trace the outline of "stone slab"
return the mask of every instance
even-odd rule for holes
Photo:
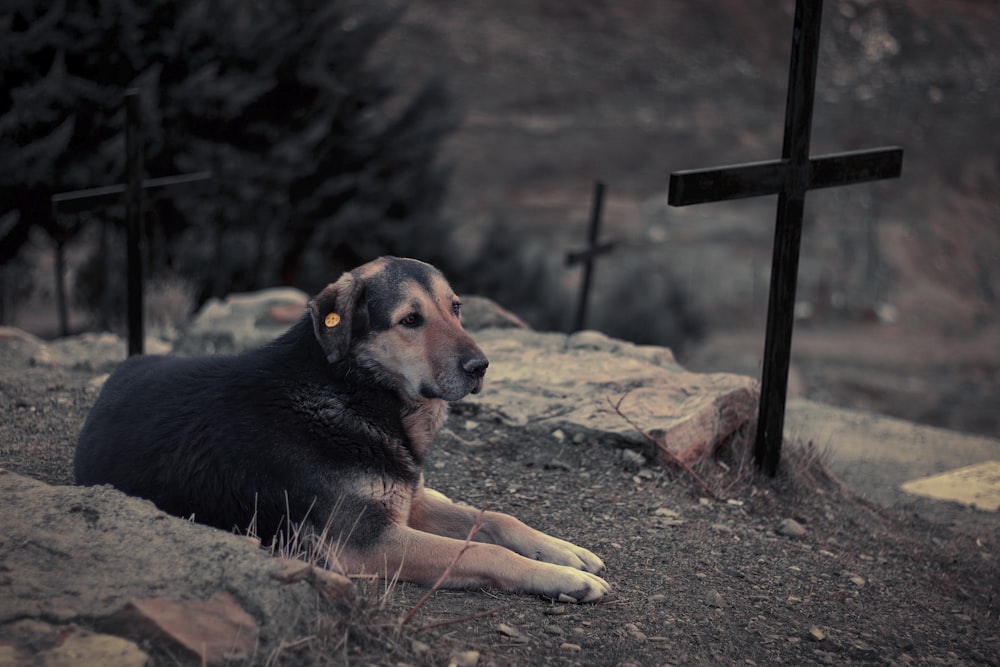
[[[922,425],[895,418],[852,409],[834,407],[802,399],[788,401],[785,424],[785,441],[813,442],[817,447],[830,449],[830,469],[843,482],[873,500],[888,506],[908,506],[914,497],[902,487],[910,481],[940,474],[954,469],[1000,459],[1000,440]]]
[[[256,292],[230,295],[224,299],[210,299],[200,310],[174,345],[174,353],[187,356],[210,354],[233,354],[264,345],[282,334],[304,314],[309,297],[305,292],[292,288],[273,288]]]
[[[107,622],[121,634],[141,640],[152,638],[183,650],[204,665],[223,665],[235,660],[244,660],[253,655],[260,630],[256,622],[227,591],[219,591],[206,600],[157,597],[131,601]]]
[[[668,348],[634,345],[590,330],[570,335],[514,329],[487,329],[474,334],[490,361],[483,393],[463,399],[513,425],[576,432],[597,433],[618,439],[643,450],[653,449],[639,429],[666,443],[672,455],[688,463],[709,455],[738,430],[750,426],[755,419],[759,394],[756,379],[732,374],[694,374],[679,366]],[[615,404],[626,418],[616,413]]]
[[[983,510],[995,512],[1000,510],[1000,460],[993,460],[906,482],[901,487],[905,492],[935,499],[953,501]]]
[[[0,469],[0,542],[0,571],[17,575],[0,577],[0,627],[21,618],[42,618],[52,623],[69,623],[110,617],[133,600],[161,597],[206,599],[219,592],[233,593],[239,604],[272,637],[281,637],[299,609],[316,604],[317,591],[311,582],[283,583],[270,576],[279,566],[272,557],[246,538],[163,514],[151,502],[127,496],[109,487],[53,486]]]

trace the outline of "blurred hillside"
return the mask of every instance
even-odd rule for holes
[[[541,328],[568,327],[580,274],[563,268],[564,253],[583,244],[592,180],[606,181],[605,235],[620,239],[619,249],[598,264],[590,326],[639,341],[673,345],[692,369],[759,372],[774,214],[774,198],[670,210],[664,202],[668,176],[674,170],[773,158],[779,156],[793,6],[789,0],[681,2],[583,0],[571,3],[520,0],[498,3],[417,0],[380,53],[418,79],[440,73],[464,109],[464,121],[446,145],[453,176],[446,209],[470,258],[498,243],[496,262],[518,255],[509,282],[522,284],[519,292],[494,283],[494,295]],[[812,145],[814,154],[898,144],[905,148],[903,179],[809,194],[799,283],[800,315],[795,335],[792,392],[964,430],[1000,435],[1000,201],[995,192],[1000,170],[1000,15],[993,0],[828,0],[825,7]],[[535,281],[543,299],[523,288]]]
[[[204,268],[220,275],[198,291],[183,280],[147,289],[147,305],[168,332],[208,295],[269,286],[297,273],[307,289],[374,253],[413,254],[441,264],[459,290],[493,297],[540,329],[566,330],[572,323],[581,271],[565,267],[566,252],[582,247],[594,179],[606,182],[604,237],[618,241],[615,252],[597,262],[588,326],[637,342],[668,345],[690,369],[759,375],[775,210],[774,197],[677,209],[665,205],[671,171],[774,158],[780,155],[793,0],[577,0],[573,2],[402,0],[409,8],[398,22],[387,4],[392,31],[357,31],[359,17],[338,15],[366,5],[330,2],[327,21],[350,34],[383,35],[348,59],[351,85],[325,78],[330,99],[374,89],[373,105],[318,103],[321,116],[339,108],[374,110],[353,115],[364,126],[393,130],[392,119],[417,120],[410,133],[306,132],[295,150],[286,150],[299,116],[282,101],[256,104],[257,125],[236,113],[219,125],[212,113],[180,95],[171,108],[208,144],[178,131],[177,146],[146,167],[159,173],[212,167],[217,175],[209,195],[191,195],[196,234],[185,233],[172,258],[174,275],[205,282]],[[902,179],[809,193],[801,259],[791,393],[961,430],[1000,435],[1000,134],[1000,17],[995,0],[826,0],[811,152],[817,154],[898,144],[905,149]],[[237,41],[248,80],[261,81],[254,67],[279,52],[297,58],[307,51],[281,41],[282,31],[266,20],[242,26],[285,45],[274,49],[200,21],[192,22],[204,51],[166,49],[182,71],[201,58],[210,73],[227,55],[224,36]],[[35,300],[19,307],[15,324],[48,335],[52,334],[52,241],[37,232],[22,259],[35,272],[6,268]],[[91,223],[66,251],[70,292],[102,291],[80,268],[94,252],[97,225]],[[346,206],[337,198],[324,216],[308,207],[324,189],[303,168],[340,190],[360,178],[361,204]],[[224,160],[230,149],[213,147],[220,129],[265,129],[267,138]],[[48,169],[48,175],[81,177],[59,189],[119,181],[120,168]],[[352,145],[386,162],[379,168],[335,174]],[[425,215],[402,215],[395,225],[382,214],[402,187]],[[197,90],[231,103],[246,86],[200,77]],[[336,47],[343,36],[310,21],[311,30],[286,30]],[[101,150],[65,154],[120,158],[117,130]],[[122,46],[114,41],[80,52],[99,61]],[[274,249],[289,243],[289,230],[300,232],[289,263]],[[437,153],[438,141],[452,120],[453,101],[462,119]],[[426,105],[428,84],[439,78],[447,90]],[[451,177],[440,217],[437,175]],[[61,102],[62,84],[45,89],[72,112],[91,107]],[[309,262],[296,260],[302,239],[311,239]],[[157,225],[178,231],[165,212],[157,209]],[[117,95],[95,97],[118,114]],[[307,145],[322,138],[324,159]],[[7,288],[0,299],[0,315],[13,292]],[[0,233],[16,218],[0,216]],[[170,88],[160,79],[161,107]],[[291,64],[280,71],[313,72]]]

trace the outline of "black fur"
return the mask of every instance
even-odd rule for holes
[[[308,315],[270,346],[235,357],[181,358],[149,356],[131,358],[108,380],[81,433],[75,457],[76,481],[81,484],[111,484],[126,493],[150,499],[163,511],[217,527],[244,532],[256,521],[256,533],[267,543],[288,530],[288,518],[321,531],[329,520],[331,538],[348,538],[352,547],[362,550],[378,539],[378,528],[389,520],[380,504],[348,492],[352,477],[386,476],[415,486],[420,473],[409,451],[400,418],[400,401],[391,390],[370,385],[360,369],[350,367],[349,360],[328,364],[314,336]],[[355,521],[363,512],[366,521]]]

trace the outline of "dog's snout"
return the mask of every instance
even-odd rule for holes
[[[480,377],[484,375],[489,363],[488,359],[481,353],[475,353],[462,358],[460,362],[461,368],[467,373],[472,376]]]

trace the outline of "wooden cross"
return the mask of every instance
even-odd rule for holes
[[[890,147],[820,156],[810,159],[809,150],[823,0],[797,0],[790,62],[782,154],[780,160],[676,172],[670,175],[668,204],[677,206],[765,195],[778,194],[778,202],[761,385],[761,396],[754,453],[756,464],[772,476],[776,473],[780,459],[794,316],[794,308],[805,194],[809,190],[898,177],[901,171],[902,148]]]
[[[597,257],[612,251],[616,244],[615,240],[598,243],[599,231],[603,208],[603,199],[605,187],[604,182],[596,181],[594,186],[590,220],[588,230],[588,245],[584,250],[571,252],[566,255],[566,266],[572,266],[583,261],[584,267],[579,298],[574,321],[573,331],[580,331],[584,329],[591,286],[594,263]]]
[[[140,92],[133,88],[125,93],[126,113],[126,167],[128,183],[56,194],[51,198],[54,213],[79,213],[96,207],[112,205],[122,201],[123,196],[126,203],[128,352],[129,356],[143,353],[144,342],[143,325],[143,278],[142,255],[142,192],[147,189],[154,189],[179,185],[211,178],[211,172],[203,172],[151,179],[141,179],[143,160],[141,133]]]

